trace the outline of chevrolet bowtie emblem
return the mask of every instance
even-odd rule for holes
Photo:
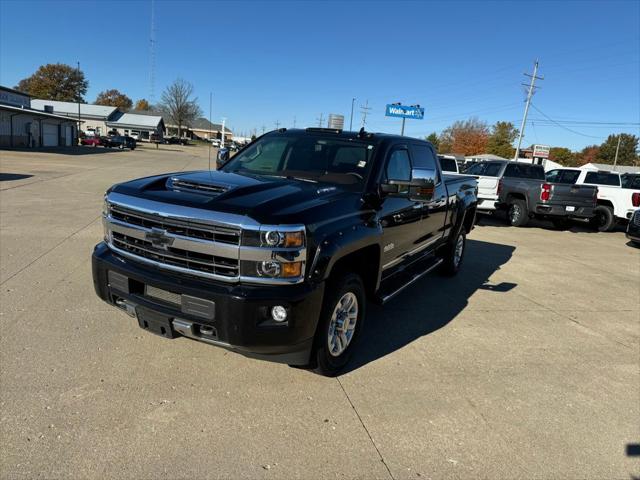
[[[165,250],[174,243],[175,238],[167,235],[165,230],[160,229],[156,228],[152,228],[152,231],[146,233],[145,239],[151,243],[153,247]]]

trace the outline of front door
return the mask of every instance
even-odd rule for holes
[[[407,197],[388,196],[384,198],[379,216],[379,220],[382,228],[382,270],[390,270],[402,262],[404,255],[416,248],[419,228],[418,224],[421,220],[422,210],[422,202],[412,200]],[[409,181],[411,177],[411,160],[408,146],[402,145],[393,148],[388,155],[382,179],[385,183],[389,180]],[[386,276],[384,271],[382,276]]]

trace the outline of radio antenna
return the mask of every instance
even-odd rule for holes
[[[208,166],[210,177],[211,178],[212,177],[211,170],[211,151],[212,147],[211,136],[211,129],[212,123],[211,125],[212,111],[212,92],[210,92],[209,113],[209,133],[208,144],[209,142],[208,149]]]

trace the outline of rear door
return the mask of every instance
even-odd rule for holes
[[[407,197],[389,196],[385,196],[379,215],[379,219],[382,229],[382,242],[383,246],[382,259],[383,270],[391,268],[401,263],[404,255],[416,247],[417,239],[422,212],[422,202],[412,200]],[[392,147],[387,156],[382,177],[382,181],[386,183],[389,180],[397,180],[410,181],[412,165],[408,145],[397,145]]]

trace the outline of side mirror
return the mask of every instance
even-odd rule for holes
[[[411,172],[411,180],[390,180],[380,185],[380,192],[393,196],[407,197],[413,200],[422,201],[428,201],[433,198],[435,186],[437,178],[437,171],[434,169],[413,168]]]

